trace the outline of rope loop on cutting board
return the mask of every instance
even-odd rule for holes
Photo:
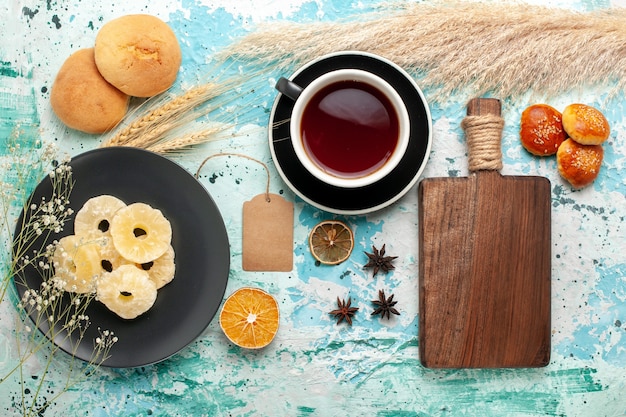
[[[478,115],[474,116],[468,116],[463,119],[461,126],[465,132],[466,138],[468,144],[469,164],[469,172],[484,170],[501,170],[502,166],[502,156],[501,149],[502,133],[504,125],[504,121],[502,117],[494,115]]]

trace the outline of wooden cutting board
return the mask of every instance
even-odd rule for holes
[[[494,123],[500,120],[500,101],[496,99],[473,99],[468,103],[467,118],[463,121],[469,148],[470,177],[424,179],[419,186],[419,348],[421,364],[431,368],[471,368],[538,367],[547,365],[550,357],[551,212],[551,192],[549,179],[532,176],[502,176],[499,172],[501,161],[500,145],[502,126],[494,128]],[[491,168],[473,168],[472,159],[477,152],[483,152],[485,145],[483,135],[498,149]]]

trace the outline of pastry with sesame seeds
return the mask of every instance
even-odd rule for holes
[[[599,174],[603,158],[603,149],[601,145],[583,145],[575,141],[570,138],[563,142],[559,148],[556,154],[558,171],[574,188],[581,188],[587,186],[595,180]]]
[[[610,134],[610,126],[605,116],[597,109],[588,105],[577,103],[568,105],[563,111],[562,116],[563,127],[570,138],[583,145],[599,145],[606,141]]]
[[[541,156],[548,156],[556,154],[557,150],[563,141],[568,138],[563,126],[561,113],[553,107],[546,104],[533,104],[525,109],[522,113],[520,127],[520,137],[522,146],[529,152],[534,155]]]

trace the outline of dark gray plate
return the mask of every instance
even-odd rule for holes
[[[172,225],[172,242],[175,252],[176,274],[174,280],[159,290],[156,302],[148,312],[133,320],[121,319],[97,301],[92,301],[87,310],[91,323],[84,340],[74,354],[77,358],[89,361],[93,352],[93,340],[99,335],[98,328],[112,330],[119,339],[110,352],[111,357],[102,364],[109,367],[135,367],[159,362],[178,352],[199,336],[213,319],[221,303],[227,283],[230,265],[229,241],[221,214],[207,191],[194,177],[178,164],[156,154],[135,148],[100,148],[81,154],[71,160],[75,184],[70,197],[70,206],[77,212],[90,197],[106,194],[114,195],[127,203],[143,202],[161,210]],[[50,198],[52,182],[46,177],[32,194],[35,202],[43,197]],[[63,351],[70,352],[76,342],[74,333],[68,340],[66,333],[62,331],[54,341]],[[32,268],[25,270],[23,277],[31,288],[38,288],[42,278],[38,270]],[[73,218],[61,233],[48,237],[49,241],[73,233]],[[21,297],[26,288],[18,283],[17,288]],[[44,334],[48,329],[46,322],[38,326]],[[21,217],[15,234],[20,232]]]

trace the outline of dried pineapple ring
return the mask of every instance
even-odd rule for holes
[[[163,215],[160,210],[154,208],[144,203],[133,203],[119,210],[112,220],[110,232],[116,249],[123,257],[135,263],[141,264],[152,261],[164,254],[171,242],[172,231],[170,223]]]
[[[88,200],[77,213],[74,222],[74,233],[79,236],[92,237],[96,238],[110,235],[109,231],[111,222],[116,212],[120,209],[127,206],[123,201],[111,195],[101,195]]]
[[[116,249],[114,245],[111,236],[100,239],[100,245],[99,249],[100,255],[100,261],[103,272],[111,272],[115,269],[122,265],[132,263],[123,257]]]
[[[156,285],[158,290],[173,280],[175,273],[175,263],[174,261],[175,255],[173,247],[170,245],[164,254],[157,258],[156,260],[141,264],[137,264],[138,267],[148,272],[150,278]]]
[[[69,235],[60,239],[55,249],[52,259],[56,277],[63,280],[65,290],[70,292],[83,293],[94,292],[96,280],[98,279],[102,271],[100,262],[99,245],[98,241],[90,241],[86,242],[76,235]]]
[[[139,269],[133,265],[127,264],[119,267],[103,277],[98,283],[97,290],[97,299],[104,304],[107,308],[115,313],[122,318],[127,319],[133,319],[144,313],[150,309],[156,300],[157,294],[156,284],[150,280],[147,272]]]

